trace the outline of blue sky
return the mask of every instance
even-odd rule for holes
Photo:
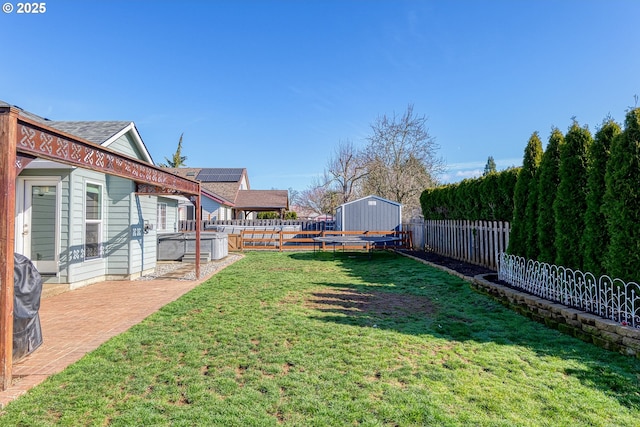
[[[450,169],[441,179],[450,183],[481,172],[489,155],[494,157],[499,169],[520,164],[525,145],[535,130],[546,144],[553,125],[566,132],[574,118],[594,132],[608,115],[620,122],[640,91],[640,45],[637,32],[640,2],[636,0],[490,0],[387,1],[381,0],[233,1],[77,1],[47,0],[45,14],[0,13],[0,99],[53,120],[133,120],[156,163],[174,154],[180,134],[184,132],[183,151],[189,167],[247,167],[252,189],[304,189],[323,171],[333,148],[344,139],[363,147],[377,116],[402,114],[411,102],[417,114],[426,116],[429,131],[440,146],[439,152]]]

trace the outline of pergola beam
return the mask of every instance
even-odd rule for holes
[[[139,183],[148,184],[169,190],[174,190],[174,194],[199,195],[199,183],[170,173],[160,168],[71,135],[44,125],[35,121],[19,117],[18,124],[16,149],[18,153],[28,155],[82,168],[129,179]]]

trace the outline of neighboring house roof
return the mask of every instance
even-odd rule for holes
[[[236,200],[236,209],[251,210],[270,210],[289,209],[288,198],[288,190],[242,190],[238,192],[238,196]]]
[[[238,193],[241,189],[242,179],[244,178],[248,187],[249,183],[246,168],[169,168],[172,173],[191,179],[197,180],[201,182],[201,189],[219,197],[225,201],[227,205],[232,206],[236,203]]]

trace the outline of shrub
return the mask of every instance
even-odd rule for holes
[[[515,255],[527,257],[531,254],[534,259],[537,254],[537,245],[535,242],[535,235],[536,231],[535,227],[537,216],[537,199],[536,178],[537,172],[542,156],[542,145],[537,132],[534,132],[530,138],[525,149],[522,168],[519,173],[516,183],[514,194],[514,204],[513,219],[508,252]],[[528,248],[530,244],[536,247]]]
[[[553,204],[556,198],[559,179],[560,148],[564,142],[564,136],[558,128],[553,128],[548,143],[547,147],[542,157],[539,169],[538,190],[538,216],[536,225],[538,236],[538,261],[554,264],[556,258],[555,241],[555,214],[553,210]]]
[[[611,147],[610,159],[607,164],[605,180],[606,185],[605,196],[605,213],[610,240],[604,263],[608,274],[613,277],[617,277],[627,281],[638,281],[640,272],[640,107],[628,112],[625,121],[625,129],[619,137],[615,138]]]
[[[496,219],[499,220],[512,222],[513,218],[514,200],[514,195],[517,178],[521,168],[519,167],[514,167],[499,173],[498,180],[498,190],[496,206]]]
[[[294,220],[298,218],[297,216],[297,212],[293,211],[287,211],[285,214],[284,219],[290,219]]]
[[[259,212],[256,217],[258,218],[256,219],[276,219],[280,217],[280,215],[276,212]]]
[[[582,236],[584,228],[584,218],[586,207],[588,152],[593,139],[587,127],[581,128],[575,120],[565,137],[565,143],[561,146],[560,153],[559,182],[557,196],[554,202],[555,224],[556,264],[573,269],[582,269],[583,248],[582,241]]]
[[[454,219],[511,221],[513,209],[513,195],[518,168],[512,168],[504,171],[489,174],[483,177],[475,179],[467,179],[455,184],[450,184],[424,190],[421,195],[420,199],[423,215],[426,220],[435,220]]]
[[[585,227],[583,237],[584,255],[583,264],[584,270],[591,272],[598,277],[604,274],[604,259],[609,243],[609,238],[604,211],[602,207],[606,188],[605,181],[606,169],[613,141],[621,132],[621,128],[616,122],[609,118],[604,121],[600,129],[596,132],[594,141],[590,148],[587,181],[587,191],[585,219]]]

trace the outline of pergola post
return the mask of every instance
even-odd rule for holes
[[[200,260],[201,252],[200,243],[202,223],[201,206],[201,195],[200,194],[193,196],[195,208],[196,218],[196,228],[195,267],[195,280],[199,280],[200,276]]]
[[[13,272],[14,266],[15,212],[16,158],[17,121],[18,115],[16,110],[12,109],[8,111],[0,113],[0,388],[5,391],[11,384],[12,379],[13,325],[13,304],[14,295]]]

